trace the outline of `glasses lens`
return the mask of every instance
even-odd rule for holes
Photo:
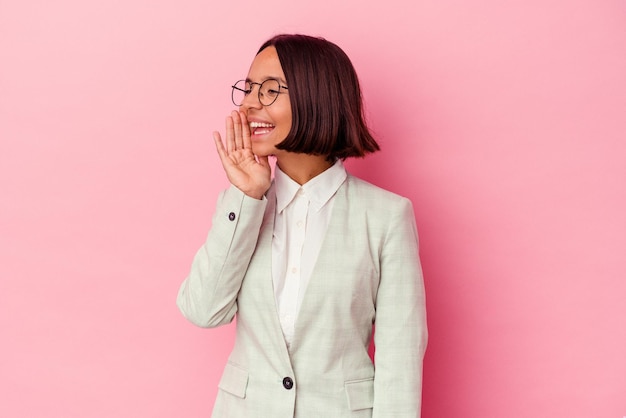
[[[232,86],[232,100],[234,105],[239,106],[243,103],[244,99],[250,91],[250,87],[248,83],[244,80],[240,80]]]
[[[264,81],[260,87],[259,94],[259,100],[264,106],[268,106],[274,103],[278,96],[280,91],[280,85],[278,81],[273,79],[269,79]]]

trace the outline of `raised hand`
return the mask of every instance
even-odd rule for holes
[[[271,182],[271,171],[267,156],[255,156],[252,150],[249,125],[245,113],[240,111],[234,111],[226,119],[226,146],[222,141],[219,131],[213,132],[216,147],[226,174],[230,182],[250,197],[261,199],[270,186]]]

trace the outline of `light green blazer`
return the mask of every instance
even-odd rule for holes
[[[422,365],[427,339],[424,290],[413,209],[409,200],[349,175],[336,194],[330,222],[295,324],[295,331],[290,351],[284,342],[275,302],[271,266],[271,256],[275,201],[273,185],[263,200],[251,199],[233,186],[221,194],[207,240],[196,255],[189,275],[180,287],[177,302],[183,316],[200,327],[214,327],[231,322],[236,315],[236,341],[220,382],[212,418],[348,418],[415,418],[420,416]],[[373,326],[375,324],[375,368],[367,352]]]

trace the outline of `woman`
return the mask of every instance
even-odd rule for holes
[[[342,159],[361,156],[379,149],[364,123],[359,83],[351,62],[339,47],[323,39],[300,35],[278,35],[262,45],[252,63],[246,79],[233,85],[233,102],[240,108],[227,117],[225,143],[218,132],[213,133],[217,150],[231,187],[221,194],[206,243],[196,254],[190,273],[180,288],[177,303],[186,318],[200,327],[214,327],[231,322],[237,314],[235,345],[220,381],[218,395],[212,415],[216,418],[229,417],[308,418],[375,417],[414,418],[420,415],[422,362],[427,339],[424,293],[413,210],[410,201],[351,176],[344,170]],[[375,323],[375,367],[367,352]],[[271,155],[277,157],[273,182],[267,156]]]

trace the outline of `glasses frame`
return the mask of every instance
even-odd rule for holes
[[[276,101],[280,94],[284,94],[280,89],[288,90],[288,86],[283,86],[278,79],[273,78],[269,78],[260,83],[247,80],[243,79],[238,81],[232,85],[231,99],[234,105],[240,107],[243,103],[243,99],[240,104],[235,101],[235,91],[241,91],[244,95],[244,100],[252,91],[254,86],[257,84],[258,88],[257,92],[259,103],[265,107],[270,106]],[[262,96],[261,89],[264,83],[268,81],[275,81],[278,85],[278,92],[272,101],[268,104],[264,104],[261,98]],[[236,87],[239,82],[249,83],[250,87],[249,91]]]

